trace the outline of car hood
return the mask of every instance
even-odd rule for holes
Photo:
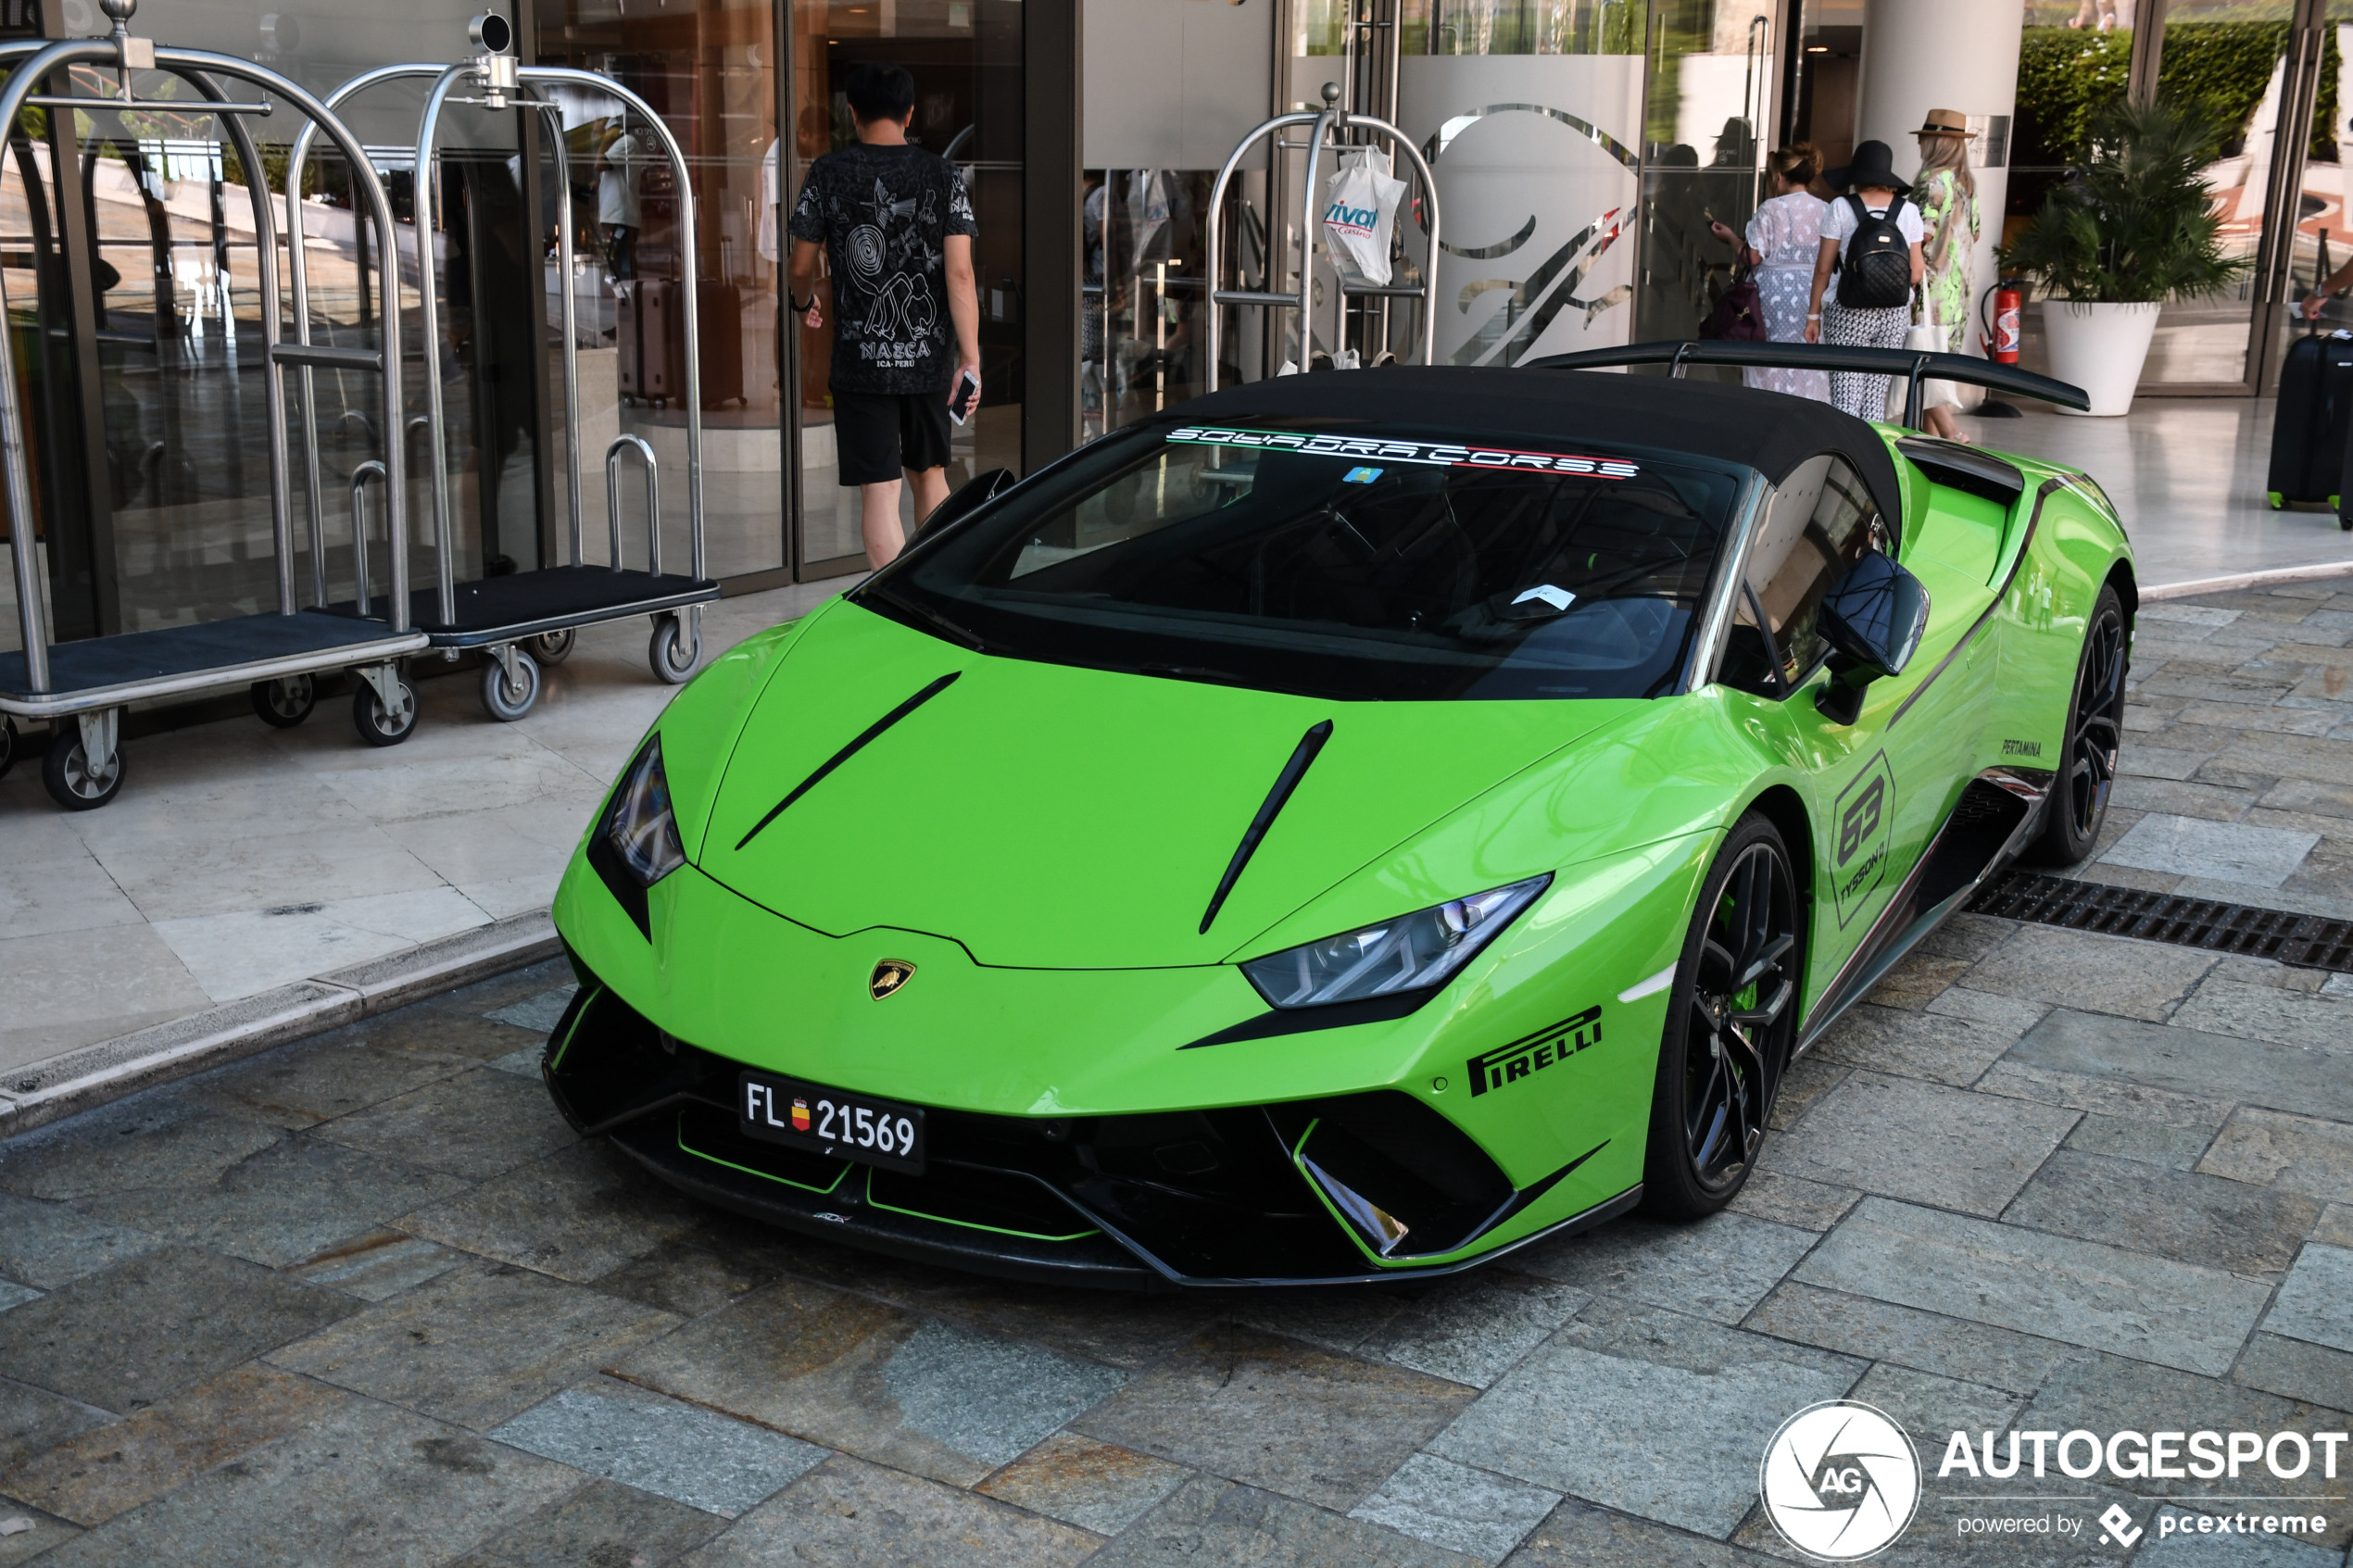
[[[952,938],[986,965],[1042,968],[1142,968],[1220,962],[1318,895],[1496,784],[1642,703],[1605,701],[1406,703],[1345,702],[981,656],[843,602],[809,625],[755,699],[690,851],[707,875],[776,913],[835,936],[887,925]],[[1202,919],[1246,830],[1309,728],[1327,721],[1333,730],[1205,934]],[[839,752],[948,675],[955,678],[839,761]]]

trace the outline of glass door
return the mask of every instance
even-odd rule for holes
[[[977,415],[953,432],[947,478],[950,487],[989,468],[1020,469],[1024,381],[1022,7],[1019,0],[796,0],[791,8],[794,149],[783,204],[787,211],[812,162],[856,139],[846,93],[849,71],[861,63],[891,63],[911,71],[917,96],[908,141],[943,156],[962,172],[979,229],[974,248],[984,389]],[[839,483],[829,380],[833,338],[830,315],[817,331],[794,319],[796,405],[799,424],[798,572],[804,579],[865,571],[858,490]],[[912,486],[900,486],[902,525],[913,522]]]
[[[1710,231],[1711,220],[1742,232],[1755,207],[1772,116],[1769,97],[1782,31],[1777,26],[1778,0],[1653,0],[1650,17],[1648,89],[1643,125],[1642,220],[1633,315],[1640,340],[1692,338],[1731,275],[1735,257]]]

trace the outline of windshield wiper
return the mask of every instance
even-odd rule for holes
[[[1010,650],[994,643],[936,609],[898,594],[885,584],[874,584],[865,589],[862,596],[871,596],[923,620],[950,638],[975,651],[1000,656],[1010,656]]]

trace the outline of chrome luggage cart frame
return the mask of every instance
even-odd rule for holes
[[[1309,358],[1315,289],[1315,260],[1321,226],[1321,195],[1317,177],[1317,164],[1329,134],[1363,131],[1386,138],[1410,162],[1426,198],[1426,256],[1420,285],[1342,283],[1335,312],[1344,313],[1347,297],[1415,298],[1422,301],[1421,358],[1426,365],[1434,359],[1437,259],[1440,254],[1441,219],[1438,192],[1429,165],[1409,137],[1386,120],[1340,109],[1339,84],[1327,82],[1322,89],[1324,110],[1281,114],[1261,123],[1241,139],[1218,172],[1210,199],[1205,237],[1211,288],[1208,336],[1207,392],[1218,390],[1222,340],[1222,305],[1239,305],[1294,309],[1299,313],[1302,369]],[[1280,141],[1281,131],[1295,125],[1312,126],[1305,151],[1299,282],[1294,292],[1227,289],[1217,286],[1223,267],[1222,216],[1226,194],[1243,159],[1262,139],[1270,138],[1278,152],[1302,149]],[[1334,151],[1365,144],[1335,143]]]
[[[503,19],[485,14],[472,26],[477,54],[465,62],[392,64],[356,76],[327,95],[331,109],[371,87],[396,80],[431,80],[415,145],[421,310],[433,521],[441,568],[434,586],[417,590],[409,612],[433,646],[453,659],[465,648],[486,652],[480,694],[486,711],[502,721],[521,719],[535,706],[541,685],[540,665],[568,657],[577,627],[645,615],[654,622],[648,660],[656,678],[675,685],[691,676],[701,656],[701,607],[722,594],[706,571],[695,207],[686,157],[668,127],[641,96],[610,79],[567,68],[521,66],[507,50],[511,36]],[[568,464],[569,549],[567,564],[456,583],[438,323],[439,297],[429,238],[437,204],[436,144],[441,115],[450,102],[535,109],[553,118],[554,162],[565,198],[558,231]],[[610,562],[598,567],[584,560],[577,332],[569,155],[557,103],[531,89],[559,83],[583,88],[617,101],[647,122],[661,144],[677,182],[685,338],[691,569],[686,576],[663,572],[656,452],[632,433],[616,436],[605,452]],[[630,571],[623,564],[619,466],[633,452],[646,467],[648,543],[646,571]],[[307,282],[296,217],[289,220],[296,240],[291,262],[297,337],[308,344]],[[320,460],[315,442],[307,449],[308,502],[314,540],[321,529]],[[289,182],[298,182],[315,140],[307,127],[291,152]],[[315,419],[315,385],[307,368],[301,387],[307,416]],[[353,608],[375,608],[364,590]]]
[[[137,0],[102,0],[114,29],[110,37],[0,45],[9,75],[0,93],[0,124],[12,125],[25,107],[88,113],[151,107],[133,91],[134,71],[161,69],[190,82],[221,123],[245,170],[257,231],[278,607],[275,612],[56,644],[49,643],[13,334],[0,332],[0,484],[5,486],[22,650],[0,654],[0,714],[44,719],[53,729],[43,777],[52,797],[68,809],[92,809],[112,799],[124,779],[119,720],[127,703],[249,682],[258,715],[278,726],[300,722],[315,700],[315,675],[340,669],[358,673],[354,720],[363,740],[396,745],[414,729],[418,705],[396,661],[428,646],[409,615],[406,486],[397,462],[384,470],[389,518],[393,603],[384,620],[304,612],[296,607],[282,369],[324,363],[378,373],[388,408],[402,406],[398,297],[385,300],[379,349],[319,350],[282,342],[275,224],[263,164],[242,117],[272,113],[272,102],[231,102],[215,79],[226,78],[255,85],[325,130],[347,157],[365,163],[361,145],[346,126],[296,82],[250,61],[210,52],[163,47],[129,32]],[[115,68],[120,95],[87,98],[46,94],[38,89],[54,72],[85,63]],[[390,202],[372,170],[355,180],[355,194],[389,254],[397,243]],[[354,550],[363,564],[369,548],[363,518],[354,512]],[[157,100],[152,106],[185,113],[190,100]],[[313,571],[321,572],[322,538],[313,533]]]

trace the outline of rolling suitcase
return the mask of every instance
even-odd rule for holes
[[[624,399],[643,398],[659,405],[676,395],[683,354],[674,341],[677,300],[675,282],[668,279],[642,278],[615,282],[620,390]]]
[[[2274,509],[2289,502],[2327,502],[2334,507],[2342,496],[2348,424],[2353,422],[2353,332],[2308,333],[2291,343],[2283,362],[2267,481],[2268,499]]]
[[[717,280],[702,280],[697,286],[702,406],[708,409],[744,400],[742,312],[740,289],[734,282]],[[686,383],[682,326],[674,339],[678,353],[673,370],[673,383],[683,395]]]

